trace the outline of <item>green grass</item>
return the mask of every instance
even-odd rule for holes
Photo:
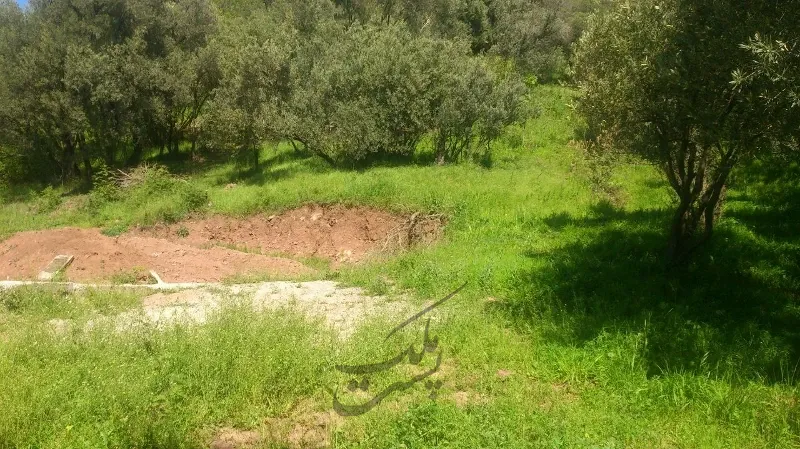
[[[0,235],[67,224],[119,230],[164,219],[174,221],[189,213],[219,213],[237,216],[276,211],[310,202],[370,205],[400,212],[433,211],[447,214],[450,220],[441,242],[390,258],[325,274],[329,277],[381,293],[408,292],[417,302],[440,297],[467,280],[468,288],[439,311],[432,326],[444,349],[443,390],[435,403],[421,385],[391,397],[369,414],[344,420],[332,438],[335,448],[447,447],[596,448],[779,448],[800,447],[800,304],[799,167],[784,164],[779,171],[757,163],[736,172],[715,240],[683,270],[666,270],[662,261],[673,196],[652,167],[630,164],[613,169],[613,196],[592,183],[591,167],[571,140],[578,125],[568,109],[572,91],[546,86],[534,91],[543,115],[515,131],[515,148],[498,145],[491,169],[468,163],[444,166],[409,165],[335,171],[314,158],[297,157],[286,144],[263,150],[261,171],[245,171],[232,164],[170,165],[171,171],[188,176],[188,185],[170,183],[156,201],[149,201],[146,187],[90,210],[66,207],[69,197],[51,212],[35,212],[35,198],[0,205]],[[92,306],[62,309],[58,299],[27,289],[0,305],[0,447],[202,447],[213,427],[259,428],[268,417],[293,416],[293,406],[311,403],[312,410],[330,410],[330,390],[347,383],[333,368],[336,363],[378,361],[414,341],[418,325],[385,344],[381,340],[390,323],[370,323],[347,344],[336,343],[325,330],[287,313],[259,318],[234,309],[205,327],[121,335],[99,329],[63,338],[48,333],[43,323],[52,318],[84,319],[99,312]],[[130,308],[130,296],[102,296],[102,302]],[[381,386],[396,380],[396,373],[373,380]],[[503,380],[497,370],[513,373]]]

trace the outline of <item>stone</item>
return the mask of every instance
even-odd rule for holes
[[[70,255],[58,255],[38,274],[38,279],[42,281],[50,281],[59,273],[66,269],[74,260],[74,256]]]

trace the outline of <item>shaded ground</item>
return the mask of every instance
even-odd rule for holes
[[[75,281],[97,281],[125,277],[128,282],[142,281],[139,277],[153,269],[165,282],[216,282],[235,276],[253,274],[282,278],[289,278],[312,273],[311,269],[289,258],[266,255],[279,253],[294,256],[323,258],[338,263],[357,262],[376,252],[433,239],[437,236],[440,223],[437,219],[398,216],[374,209],[339,206],[306,206],[278,215],[268,216],[258,215],[242,220],[221,216],[137,230],[115,238],[103,235],[98,229],[66,228],[18,233],[0,244],[0,279],[31,280],[58,254],[75,255],[75,260],[65,273],[66,278]]]
[[[664,262],[665,233],[672,211],[668,209],[628,211],[604,202],[594,207],[587,216],[577,217],[566,214],[553,214],[537,225],[536,231],[555,233],[566,242],[556,251],[531,249],[527,254],[531,264],[517,273],[507,308],[510,315],[524,322],[548,315],[556,317],[561,326],[548,332],[548,337],[566,344],[592,345],[604,334],[631,335],[642,340],[641,353],[650,375],[687,372],[702,375],[712,372],[739,379],[795,383],[800,377],[800,243],[793,233],[800,222],[800,186],[795,175],[780,177],[756,166],[743,170],[738,176],[759,179],[746,187],[732,189],[713,240],[696,254],[687,267],[667,269]]]

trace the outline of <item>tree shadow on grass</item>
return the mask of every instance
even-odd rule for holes
[[[146,160],[164,166],[170,173],[187,176],[202,176],[220,168],[225,168],[222,176],[217,176],[216,185],[234,184],[259,185],[284,179],[303,173],[320,173],[330,170],[323,161],[310,154],[289,149],[277,147],[272,149],[265,149],[261,151],[258,167],[253,166],[253,155],[251,151],[234,152],[224,151],[208,151],[198,152],[196,158],[192,158],[189,153],[183,152],[174,154],[166,153],[162,156],[150,158]]]
[[[218,151],[198,150],[194,156],[185,148],[180,151],[160,153],[152,149],[143,161],[164,166],[171,173],[178,175],[203,175],[224,166],[227,172],[217,180],[217,185],[225,185],[235,183],[257,186],[305,173],[316,174],[330,172],[357,172],[361,173],[378,168],[394,168],[412,166],[430,166],[436,163],[434,151],[421,149],[411,154],[381,153],[371,153],[356,161],[341,161],[334,166],[312,152],[301,149],[294,149],[284,142],[270,144],[262,148],[258,167],[253,167],[253,155],[250,150],[240,151]]]
[[[574,218],[567,215],[555,215],[547,218],[542,225],[546,230],[555,231],[568,243],[552,251],[527,253],[532,265],[515,276],[506,310],[521,324],[549,317],[560,325],[546,337],[570,344],[584,345],[603,332],[644,333],[648,342],[643,355],[650,375],[672,372],[687,372],[725,376],[742,380],[765,379],[771,382],[797,383],[800,372],[800,243],[796,227],[794,235],[752,231],[773,229],[788,213],[798,215],[797,202],[764,202],[757,208],[740,208],[742,199],[734,196],[732,209],[746,211],[722,220],[712,242],[696,255],[689,266],[669,270],[663,261],[667,225],[671,210],[625,212],[605,203],[596,206],[587,218]],[[800,189],[784,189],[787,198],[800,199]]]
[[[239,184],[259,186],[269,183],[291,178],[299,174],[306,173],[321,173],[325,170],[321,170],[313,164],[310,164],[303,160],[299,160],[295,163],[288,165],[282,165],[268,160],[259,164],[259,167],[234,167],[226,176],[219,178],[217,184],[221,185],[230,184]]]
[[[764,238],[776,241],[790,242],[800,234],[800,163],[778,163],[774,161],[766,164],[758,161],[738,174],[739,182],[748,186],[740,191],[735,191],[728,196],[737,206],[726,211],[726,215],[743,223],[751,230]]]

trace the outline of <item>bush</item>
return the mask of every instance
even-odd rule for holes
[[[104,234],[114,236],[126,231],[130,223],[153,224],[158,222],[173,223],[180,220],[189,213],[203,209],[209,202],[208,193],[185,180],[170,173],[163,167],[155,165],[142,165],[126,173],[120,172],[112,176],[103,165],[98,169],[94,187],[89,197],[89,206],[96,209],[110,202],[121,201],[125,209],[132,211],[132,217],[124,222],[116,224],[105,229]]]
[[[371,156],[412,155],[426,134],[436,133],[436,151],[441,161],[457,160],[467,155],[486,152],[505,126],[517,118],[524,87],[511,73],[495,74],[484,61],[471,57],[466,43],[413,35],[399,24],[385,27],[355,27],[317,43],[308,45],[293,63],[291,100],[280,113],[286,136],[305,143],[309,149],[332,163],[355,162]]]
[[[54,211],[62,202],[61,194],[51,186],[48,186],[38,194],[34,202],[34,208],[37,213],[46,213]]]
[[[94,174],[92,190],[89,196],[89,208],[96,209],[108,202],[115,201],[120,198],[120,190],[115,180],[106,164],[101,162],[101,164],[96,170]]]
[[[162,195],[173,190],[177,183],[177,178],[170,174],[167,169],[161,166],[145,166],[138,167],[130,175],[131,179],[128,186],[136,190],[138,194],[146,196],[158,195]]]
[[[490,62],[473,59],[462,59],[459,65],[450,69],[444,85],[444,92],[435,127],[437,131],[435,151],[439,162],[456,161],[469,156],[485,160],[490,157],[490,146],[493,141],[500,137],[505,127],[519,119],[525,87],[510,73],[496,73],[490,69]]]
[[[180,191],[181,205],[188,212],[199,210],[208,204],[209,201],[207,192],[200,189],[188,183],[182,184]]]
[[[198,188],[186,181],[171,177],[168,173],[165,177],[161,172],[150,177],[148,181],[139,186],[135,195],[137,199],[144,206],[140,216],[143,223],[151,224],[156,222],[175,223],[191,212],[198,211],[204,208],[209,201],[207,192]]]

